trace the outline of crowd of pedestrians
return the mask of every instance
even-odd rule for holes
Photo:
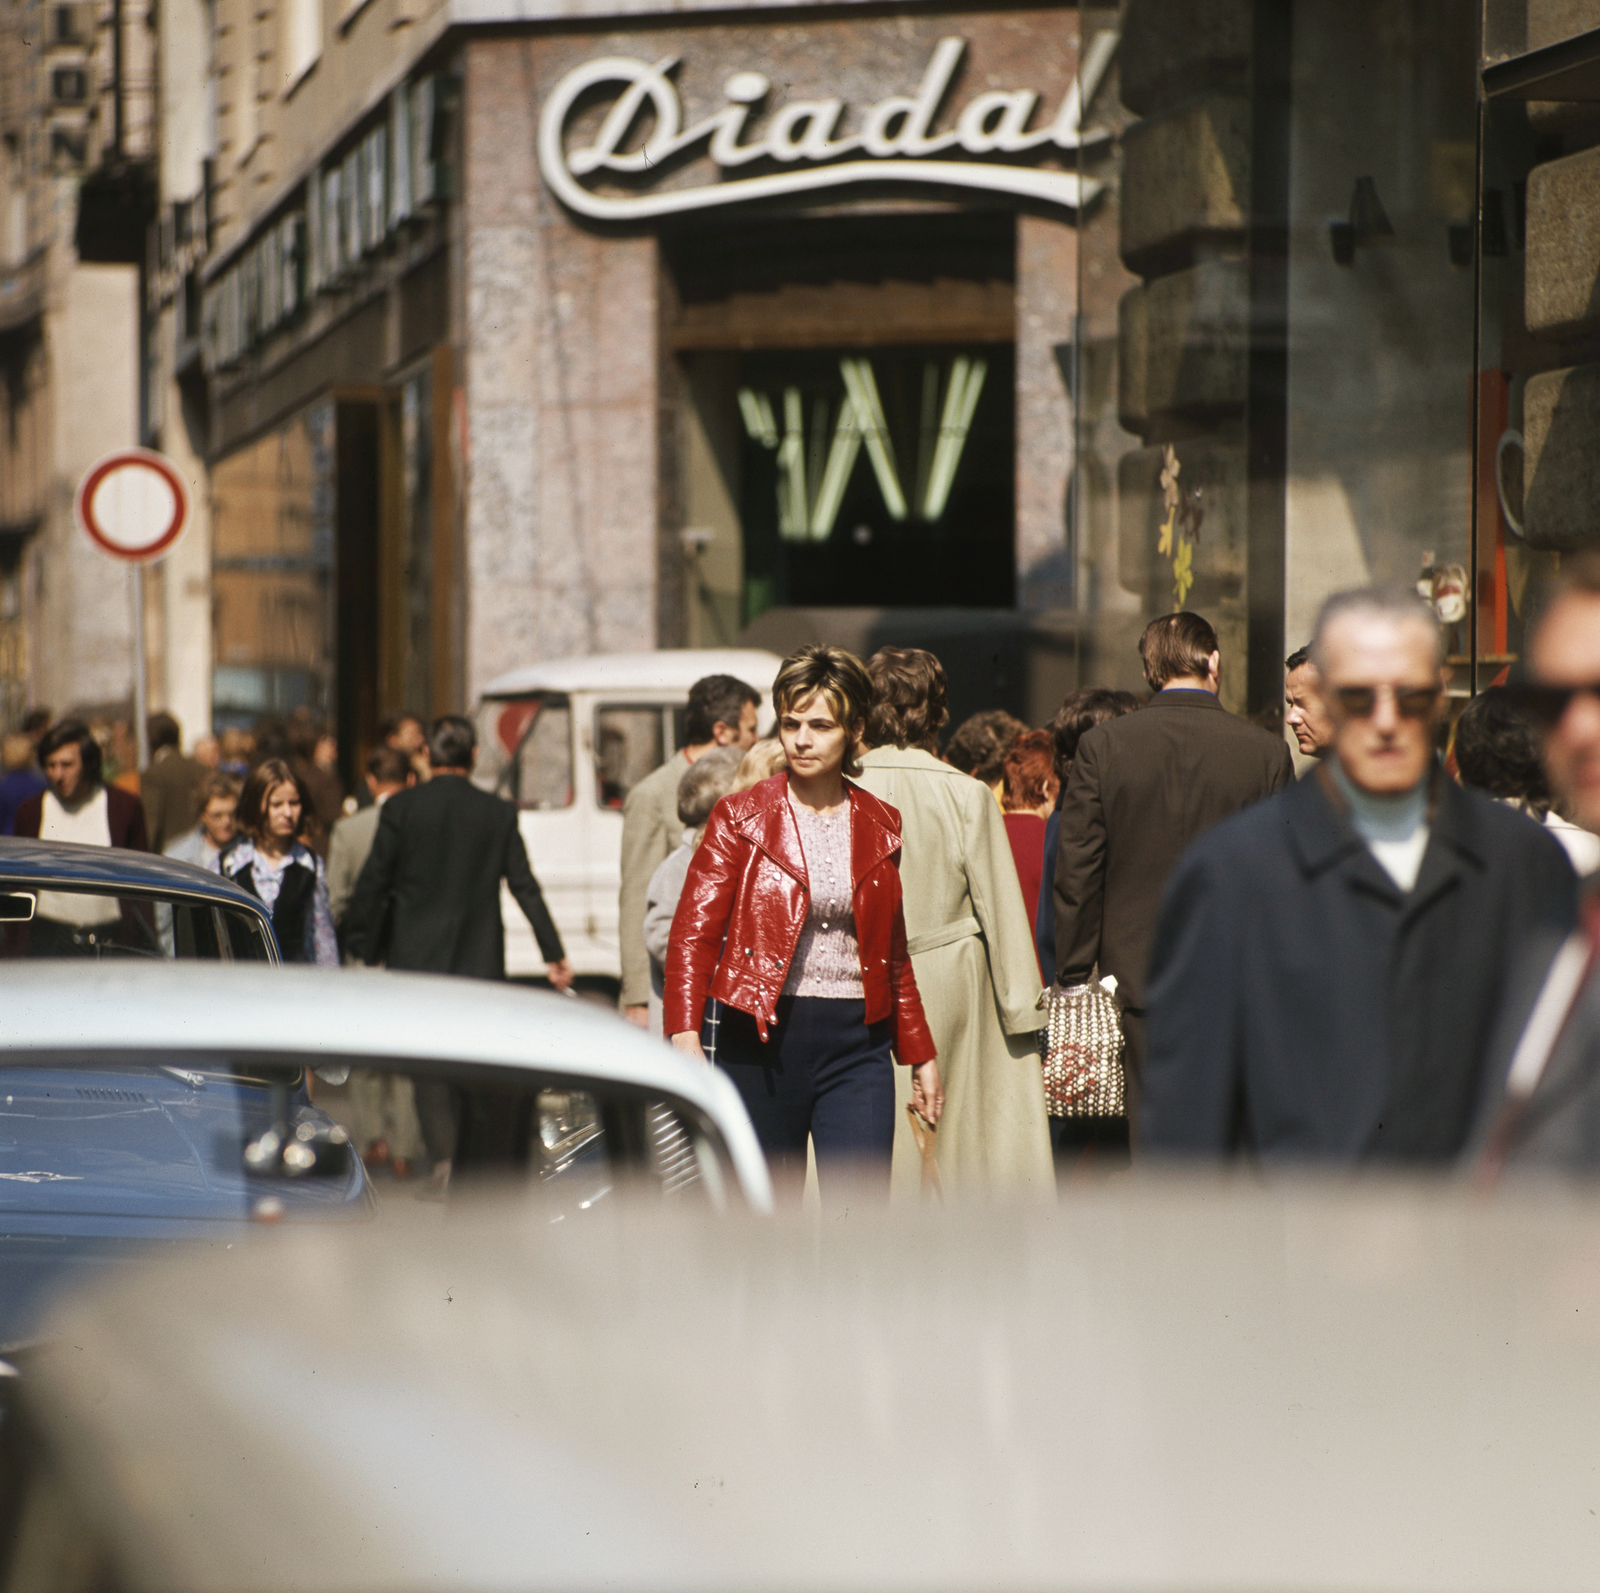
[[[776,732],[758,742],[762,693],[731,675],[706,676],[688,694],[684,746],[625,797],[619,902],[622,1013],[690,1057],[723,1070],[739,1091],[783,1192],[798,1194],[811,1153],[825,1201],[844,1188],[918,1196],[934,1167],[945,1195],[1048,1197],[1077,1168],[1175,1157],[1473,1169],[1487,1180],[1521,1164],[1584,1171],[1600,1165],[1600,886],[1578,884],[1600,868],[1600,560],[1571,559],[1529,632],[1522,670],[1451,712],[1440,630],[1431,604],[1405,589],[1338,593],[1284,667],[1284,738],[1225,710],[1219,685],[1229,664],[1208,621],[1187,611],[1152,620],[1137,645],[1147,693],[1082,687],[1040,728],[991,709],[949,730],[948,680],[932,652],[888,646],[864,661],[835,646],[809,645],[786,660],[770,691]],[[0,828],[20,836],[159,851],[223,874],[263,902],[286,960],[504,977],[503,886],[528,920],[556,990],[574,978],[509,804],[473,785],[475,727],[460,716],[387,720],[353,797],[339,787],[336,745],[314,716],[198,740],[187,756],[172,716],[151,716],[149,764],[130,781],[83,720],[38,713],[4,741]],[[1050,1117],[1043,1080],[1045,994],[1098,985],[1115,993],[1124,1111],[1115,1117]],[[350,1081],[368,1158],[402,1175],[424,1160],[442,1183],[475,1128],[472,1102],[439,1085],[374,1074]],[[34,935],[64,953],[94,933],[95,898],[40,898]]]

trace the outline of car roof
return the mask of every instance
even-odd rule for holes
[[[365,969],[235,963],[91,963],[63,959],[0,963],[0,1061],[8,1051],[169,1049],[340,1055],[544,1070],[659,1089],[725,1117],[728,1105],[713,1070],[686,1060],[662,1042],[593,1003],[504,982]]]
[[[567,692],[588,691],[686,691],[698,680],[709,674],[731,674],[766,693],[783,661],[775,654],[757,649],[665,649],[651,652],[606,654],[549,660],[504,673],[493,680],[482,690],[486,698],[538,691]]]
[[[156,854],[123,848],[0,836],[0,885],[35,887],[64,886],[188,894],[234,905],[246,905],[260,913],[260,901],[238,886],[207,869]]]
[[[464,1202],[428,1229],[416,1204],[368,1230],[277,1230],[258,1243],[139,1276],[122,1271],[61,1316],[35,1378],[51,1442],[74,1463],[74,1495],[124,1536],[113,1547],[145,1587],[544,1589],[807,1588],[817,1593],[1066,1589],[1126,1593],[1554,1593],[1595,1584],[1595,1431],[1600,1418],[1599,1197],[1591,1188],[1503,1189],[1494,1201],[1463,1185],[1126,1176],[1077,1184],[1059,1204],[839,1211],[827,1220],[698,1222],[658,1201],[551,1222],[527,1199],[476,1209]]]

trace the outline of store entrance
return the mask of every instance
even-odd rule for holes
[[[675,291],[665,324],[683,376],[680,526],[690,565],[688,641],[727,646],[772,608],[1010,608],[1015,602],[1015,215],[932,206],[816,216],[770,214],[667,234],[663,241]]]
[[[745,624],[773,606],[1006,607],[1014,603],[1013,504],[1014,408],[1013,347],[1000,344],[750,354],[741,358],[736,398],[742,435],[740,515],[743,536]]]

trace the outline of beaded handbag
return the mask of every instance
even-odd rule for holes
[[[1048,1114],[1055,1117],[1114,1117],[1126,1114],[1123,1056],[1125,1042],[1114,994],[1117,980],[1111,975],[1069,988],[1053,986],[1040,995],[1039,1008],[1047,1014],[1047,1025],[1041,1036],[1044,1085]]]

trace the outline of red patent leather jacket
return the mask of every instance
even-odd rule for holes
[[[809,910],[809,885],[798,828],[789,807],[786,773],[718,801],[690,865],[673,923],[665,967],[664,1032],[670,1034],[699,1029],[708,995],[754,1016],[764,1041]],[[893,1021],[895,1055],[902,1064],[916,1065],[936,1057],[907,950],[899,872],[900,816],[893,808],[848,781],[845,786],[851,806],[851,865],[855,929],[861,958],[866,1022]]]

